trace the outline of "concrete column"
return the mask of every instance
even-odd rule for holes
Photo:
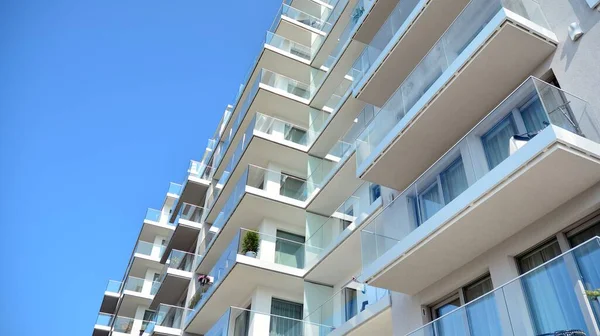
[[[275,258],[276,240],[277,228],[275,224],[269,218],[265,218],[259,226],[260,240],[259,250],[257,256],[261,261],[274,262]]]
[[[247,336],[261,336],[269,334],[270,326],[270,319],[271,303],[272,297],[270,293],[261,287],[258,287],[252,296],[251,303],[252,312],[250,314],[249,332]],[[258,312],[270,312],[268,313],[256,313]]]

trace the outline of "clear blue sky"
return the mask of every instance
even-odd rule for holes
[[[0,335],[48,335],[52,336],[91,335],[103,292],[108,280],[122,277],[147,207],[160,207],[170,181],[182,181],[190,159],[199,159],[227,104],[231,101],[280,5],[281,0],[142,0],[2,0],[0,6],[0,223],[4,239],[0,245],[2,268],[0,275]]]

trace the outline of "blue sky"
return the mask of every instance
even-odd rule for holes
[[[4,239],[0,247],[3,259],[0,280],[0,335],[91,335],[106,281],[122,277],[147,207],[160,207],[170,181],[181,182],[190,159],[199,159],[227,104],[231,101],[280,5],[280,0],[207,1],[203,0],[110,0],[92,1],[70,0],[0,0],[0,221]]]

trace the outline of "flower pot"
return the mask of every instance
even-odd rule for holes
[[[256,258],[257,254],[256,252],[252,251],[247,251],[245,254],[245,256],[252,257],[252,258]]]

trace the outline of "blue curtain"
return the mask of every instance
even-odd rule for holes
[[[491,293],[486,296],[475,301],[466,306],[467,315],[469,323],[470,335],[473,336],[502,336],[502,331],[498,317],[496,298],[495,300],[496,293]],[[504,298],[500,298],[501,301]],[[499,295],[502,296],[501,292]]]
[[[576,259],[585,289],[588,290],[595,290],[600,289],[600,242],[593,240],[581,246],[573,252]],[[597,321],[600,325],[600,299],[590,300]]]
[[[447,204],[459,195],[468,188],[468,185],[463,163],[462,158],[460,157],[452,163],[445,171],[440,174],[441,181],[444,199],[444,203]]]
[[[545,128],[549,124],[544,109],[538,96],[536,95],[534,99],[530,103],[524,107],[520,109],[521,115],[525,124],[526,128],[528,132],[533,133],[540,131]]]
[[[427,220],[440,210],[443,206],[443,201],[438,189],[438,184],[436,182],[431,185],[419,196],[420,218],[420,225]]]
[[[460,336],[467,335],[465,328],[464,309],[457,310],[452,313],[449,313],[454,310],[460,306],[458,298],[456,301],[445,305],[437,309],[436,310],[437,315],[443,317],[435,322],[434,323],[434,334],[437,336]]]
[[[557,259],[540,268],[539,268],[520,279],[528,299],[529,308],[535,329],[538,334],[551,333],[561,330],[566,330],[579,329],[588,332],[581,312],[578,303],[574,289],[574,285],[570,278],[563,259]]]
[[[516,129],[512,115],[510,114],[493,127],[485,134],[481,138],[485,153],[489,169],[491,170],[509,156],[510,152],[510,140],[512,136],[516,134]]]

